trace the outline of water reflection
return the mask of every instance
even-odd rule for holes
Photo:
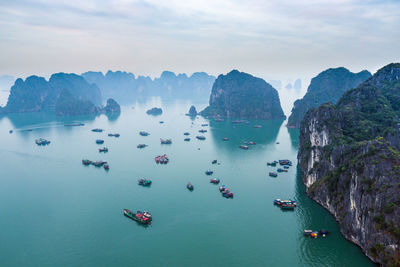
[[[288,132],[290,136],[291,144],[293,149],[297,150],[298,146],[299,130],[300,129],[294,128],[287,128]]]
[[[251,123],[234,123],[230,120],[226,120],[221,122],[210,120],[209,124],[210,126],[211,137],[213,141],[219,143],[218,148],[230,150],[234,150],[238,151],[238,146],[243,145],[247,141],[252,141],[256,143],[256,146],[250,146],[250,148],[256,148],[260,145],[266,145],[273,144],[276,142],[279,130],[284,120],[252,120]],[[222,141],[225,137],[229,138],[229,141]],[[260,128],[256,128],[256,126]]]

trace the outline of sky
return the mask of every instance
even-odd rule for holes
[[[400,61],[400,1],[340,0],[329,1],[315,0],[211,0],[113,0],[86,0],[82,1],[68,0],[0,0],[0,75],[8,74],[17,77],[25,77],[34,74],[47,77],[55,72],[69,72],[80,73],[90,70],[98,71],[121,70],[132,72],[136,75],[158,76],[164,70],[190,74],[196,71],[204,71],[216,75],[236,69],[267,79],[293,80],[298,77],[309,79],[327,68],[343,66],[355,72],[365,69],[374,72],[388,63]]]

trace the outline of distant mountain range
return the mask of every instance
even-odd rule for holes
[[[203,72],[196,72],[189,76],[185,74],[178,74],[168,71],[162,72],[161,76],[155,79],[145,76],[138,76],[137,79],[133,73],[117,71],[116,72],[108,71],[105,75],[100,72],[94,72],[90,71],[82,74],[82,76],[90,83],[95,83],[100,89],[104,97],[112,97],[121,103],[128,103],[139,97],[156,96],[173,99],[186,98],[201,100],[206,100],[209,96],[213,82],[215,81],[215,77]]]

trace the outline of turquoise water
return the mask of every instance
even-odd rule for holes
[[[147,102],[126,106],[119,117],[95,117],[58,118],[45,114],[20,114],[0,118],[0,171],[0,209],[2,213],[0,220],[0,261],[2,266],[253,266],[373,266],[360,249],[343,239],[333,217],[321,207],[307,198],[295,167],[275,178],[268,177],[268,171],[275,169],[266,166],[267,161],[286,158],[296,162],[298,131],[285,128],[283,121],[252,121],[248,124],[232,124],[228,121],[219,123],[200,118],[193,120],[183,114],[190,108],[191,102],[162,103],[158,98]],[[149,210],[155,218],[151,227],[143,227],[122,215],[123,208]],[[234,194],[234,199],[225,199],[204,173],[208,169],[213,169],[214,173]],[[295,198],[300,206],[293,212],[283,212],[271,203],[276,198]],[[302,237],[303,229],[329,229],[333,233],[326,238],[313,239]],[[90,166],[86,167],[81,165],[82,158],[109,161],[110,172]],[[165,153],[170,157],[170,163],[164,166],[155,164],[154,156]],[[110,153],[100,154],[94,141],[99,138],[104,139]],[[165,114],[155,117],[146,115],[145,111],[154,106],[161,106]],[[136,185],[139,177],[148,177],[154,182],[149,189]],[[49,146],[39,147],[33,141],[41,136],[52,141]],[[246,151],[237,148],[243,141],[254,141],[258,144]],[[208,129],[206,141],[201,141],[194,138],[202,128]],[[85,122],[83,127],[63,127],[73,121]],[[161,145],[159,138],[172,138],[173,145]],[[192,141],[183,142],[185,131],[191,132]],[[194,192],[189,192],[185,187],[189,181],[195,186]],[[137,133],[142,130],[150,132],[150,136],[144,138]],[[102,133],[94,133],[89,130],[98,127],[106,130]],[[107,137],[107,133],[121,133],[120,138]],[[141,142],[150,145],[140,150],[135,147]],[[221,165],[211,165],[212,159],[217,159]],[[222,137],[229,137],[231,141],[223,142]],[[201,127],[201,123],[210,123],[209,127]],[[256,124],[263,125],[260,129],[252,128]],[[13,135],[7,132],[14,128]],[[197,105],[200,110],[205,104]]]

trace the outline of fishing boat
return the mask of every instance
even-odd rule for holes
[[[88,165],[92,164],[92,161],[87,159],[83,159],[82,162],[82,164],[87,166]]]
[[[311,238],[317,238],[318,236],[318,232],[312,232],[310,235]]]
[[[102,147],[104,148],[100,148],[99,151],[100,152],[108,152],[108,148],[106,147]]]
[[[275,162],[267,162],[268,167],[269,166],[276,167],[277,163]]]
[[[96,142],[96,144],[103,144],[104,142],[105,141],[101,139],[97,139]]]
[[[110,165],[106,164],[102,166],[104,167],[103,168],[108,171],[109,170],[109,166]]]
[[[225,137],[221,140],[225,141],[229,141],[229,138],[227,137]]]
[[[104,165],[104,164],[108,164],[107,163],[106,161],[103,161],[99,160],[101,161],[96,161],[91,163],[96,167],[100,167]]]
[[[153,181],[143,178],[139,179],[138,180],[138,184],[142,186],[150,186],[152,182]]]
[[[278,161],[281,166],[287,165],[288,166],[292,166],[292,162],[290,160],[284,159],[285,160],[280,160]]]
[[[202,129],[198,131],[201,133],[206,133],[208,131],[204,129]]]
[[[50,143],[51,142],[47,140],[42,138],[38,138],[40,139],[36,139],[35,142],[37,145],[46,146],[44,145],[49,145]]]
[[[222,193],[223,197],[228,198],[233,198],[233,193],[228,190],[227,190],[223,192]]]
[[[139,149],[144,148],[148,145],[144,144],[140,144],[136,146],[138,147],[136,148],[141,148]]]
[[[208,124],[201,124],[202,127],[204,127],[208,126]]]
[[[240,145],[239,148],[246,150],[247,150],[250,148],[246,145]]]
[[[97,128],[90,130],[93,132],[103,132],[103,129]]]
[[[293,204],[289,203],[284,203],[280,205],[280,208],[283,210],[294,210],[295,207],[297,207]]]
[[[185,132],[184,135],[187,136],[191,134],[189,132]]]
[[[195,137],[199,140],[204,140],[207,138],[204,136],[197,136]]]
[[[212,164],[217,164],[217,160],[214,160],[213,159]]]
[[[189,138],[184,138],[184,141],[188,142],[188,141],[192,140]]]
[[[9,133],[12,134],[13,132],[13,130],[10,130]]]
[[[212,178],[214,179],[210,179],[210,183],[217,184],[221,183],[220,182],[220,179],[216,178]]]
[[[219,186],[219,191],[222,192],[228,189],[227,188],[225,185],[221,185],[223,186]]]
[[[275,172],[269,172],[269,176],[272,177],[276,177],[279,175]]]
[[[138,222],[139,223],[143,224],[150,225],[152,220],[152,217],[150,213],[145,211],[138,211],[135,213],[134,213],[127,209],[124,209],[124,215],[129,218]]]
[[[116,134],[109,133],[108,136],[111,137],[120,137],[120,134],[118,133],[114,133]]]
[[[189,184],[188,182],[186,186],[189,191],[193,191],[194,190],[194,186],[189,182]]]
[[[159,121],[160,124],[163,124],[165,122],[163,121]]]
[[[306,236],[310,236],[313,231],[311,230],[304,230],[303,235]]]
[[[142,136],[146,136],[151,135],[147,132],[145,131],[141,131],[138,133]]]
[[[278,173],[283,172],[288,172],[288,170],[286,169],[278,168],[277,171]]]
[[[282,167],[284,167],[284,169],[289,169],[289,166],[286,165]]]
[[[254,128],[261,128],[263,126],[259,125],[255,125]]]
[[[169,159],[165,153],[164,155],[160,155],[155,157],[155,162],[158,164],[167,164],[169,161]]]
[[[288,206],[293,206],[293,208],[297,206],[297,202],[293,200],[287,200],[275,199],[273,203],[276,205],[280,206],[281,208],[283,205]]]
[[[256,145],[256,143],[252,141],[247,141],[249,142],[245,142],[245,145]]]
[[[205,171],[205,174],[208,175],[212,175],[213,173],[213,171],[209,170]]]
[[[160,139],[161,144],[172,144],[172,140],[170,139]]]

